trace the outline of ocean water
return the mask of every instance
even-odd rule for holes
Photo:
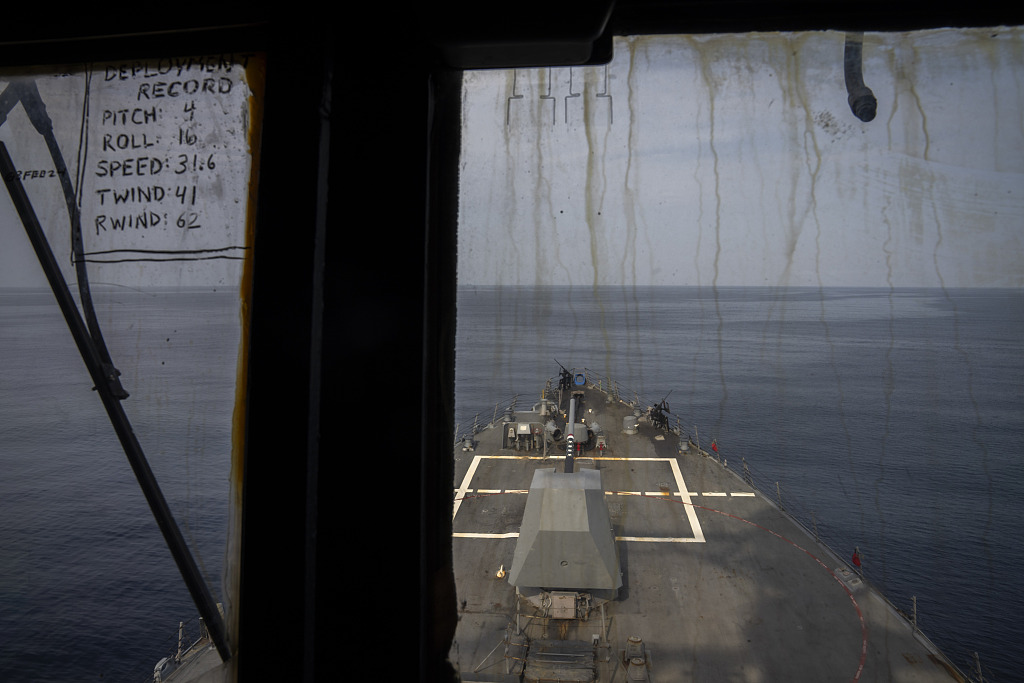
[[[1024,515],[1024,294],[1016,290],[736,289],[646,288],[462,288],[458,300],[456,421],[467,425],[478,411],[487,422],[495,402],[521,392],[530,402],[561,364],[588,367],[655,401],[665,397],[683,425],[693,425],[705,445],[713,437],[732,467],[745,458],[763,489],[778,485],[788,509],[810,523],[841,555],[861,547],[866,574],[908,613],[916,595],[920,627],[966,672],[976,651],[990,681],[1020,680],[1024,591],[1015,577],[1024,557],[1019,521]],[[49,291],[0,290],[0,632],[0,681],[150,680],[153,663],[173,650],[178,620],[194,620],[195,609],[117,441]],[[145,291],[98,288],[95,293],[107,341],[131,397],[124,403],[147,456],[215,597],[221,600],[239,304],[235,293]]]
[[[0,551],[0,681],[151,681],[154,663],[174,650],[179,621],[191,622],[193,635],[198,614],[160,533],[49,290],[0,290]],[[236,293],[147,291],[93,287],[101,328],[130,397],[123,404],[152,468],[215,599],[222,600],[221,579],[227,528],[231,428],[238,343],[238,298]]]
[[[666,397],[680,424],[705,445],[716,438],[720,453],[734,469],[746,460],[761,490],[780,493],[786,507],[843,557],[860,547],[866,576],[898,607],[911,614],[915,596],[919,626],[965,673],[973,671],[976,651],[987,681],[1022,680],[1024,591],[1017,576],[1024,563],[1024,465],[1024,294],[1021,290],[694,288],[556,288],[464,287],[459,290],[456,360],[456,422],[463,427],[492,419],[495,403],[521,393],[523,403],[534,403],[546,378],[557,375],[558,365],[586,367],[655,402]]]

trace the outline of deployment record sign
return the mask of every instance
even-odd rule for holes
[[[84,259],[94,281],[133,285],[224,284],[237,281],[247,249],[247,220],[253,162],[252,152],[254,91],[249,74],[263,75],[249,55],[217,55],[89,65],[75,72],[0,76],[0,88],[10,88],[11,109],[0,130],[59,261],[69,275],[65,264]],[[71,238],[70,203],[77,205],[81,229],[81,249],[75,249]]]

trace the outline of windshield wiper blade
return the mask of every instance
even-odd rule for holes
[[[223,661],[228,661],[231,657],[223,619],[177,525],[120,402],[127,394],[121,389],[116,370],[102,352],[79,312],[4,143],[0,141],[0,173],[77,346],[116,433],[159,527],[198,610]]]

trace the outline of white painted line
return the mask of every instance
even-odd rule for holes
[[[723,492],[704,492],[700,495],[707,497],[724,497],[728,495],[727,493]]]
[[[597,456],[589,459],[596,461],[608,461],[631,462],[660,462],[668,460],[670,458],[658,457],[621,457],[601,456]]]
[[[755,497],[756,494],[753,492],[734,492],[729,495],[736,497]]]
[[[488,533],[473,533],[467,532],[465,533],[453,533],[452,536],[458,538],[473,538],[492,539],[515,538],[519,536],[519,532],[510,532],[502,534]]]
[[[671,543],[682,543],[703,542],[702,540],[694,537],[690,538],[668,537],[649,537],[627,536],[617,536],[615,540],[619,542]],[[461,532],[451,534],[455,538],[495,539],[518,538],[519,532],[510,532],[501,534],[497,533],[483,533]]]
[[[694,508],[691,501],[677,461],[673,458],[668,460],[672,470],[680,497],[684,505],[684,510],[691,527],[694,533],[694,542],[706,542]]]
[[[641,461],[652,462],[669,462],[673,475],[679,493],[674,494],[662,491],[653,492],[631,491],[606,492],[606,495],[640,496],[663,497],[678,496],[684,504],[684,510],[688,521],[694,533],[693,538],[618,537],[617,540],[637,542],[670,543],[706,542],[690,497],[700,494],[688,491],[677,462],[674,458],[648,457],[643,458],[613,457],[596,457],[592,460],[622,461],[631,462]],[[559,457],[475,455],[460,486],[455,492],[455,499],[453,513],[453,521],[459,510],[463,499],[472,491],[470,484],[482,459],[537,460],[561,459]],[[517,531],[504,534],[470,533],[453,533],[453,537],[495,539],[519,537]],[[526,494],[529,490],[478,489],[477,493],[487,494],[502,493],[513,493]],[[703,495],[725,496],[730,494],[722,493],[705,493]],[[731,495],[753,496],[753,493],[740,492]]]
[[[484,456],[476,455],[473,460],[466,474],[460,487],[456,492],[453,511],[453,522],[459,510],[462,500],[470,489],[470,484],[477,468],[480,462]]]
[[[674,495],[679,495],[671,492],[658,490],[659,491],[605,491],[605,495],[610,496],[636,496],[659,497],[670,497]],[[687,492],[687,496],[695,496],[700,494]]]
[[[542,456],[509,455],[508,455],[486,455],[482,456],[475,456],[492,459],[519,460],[542,460],[564,459],[566,456],[551,455],[546,457]]]
[[[699,539],[695,537],[689,538],[667,537],[645,537],[622,536],[616,537],[616,541],[633,542],[666,543],[681,543],[704,542],[703,537]]]
[[[689,538],[669,537],[648,537],[626,536],[619,536],[614,539],[618,542],[672,543],[672,544],[681,543],[704,542],[699,539],[694,537]],[[519,532],[497,533],[485,533],[459,532],[452,534],[453,538],[494,539],[519,538]]]

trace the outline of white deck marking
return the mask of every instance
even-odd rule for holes
[[[510,532],[502,534],[494,533],[481,533],[461,532],[459,533],[453,533],[451,536],[461,538],[479,538],[492,539],[515,538],[519,536],[519,532]]]
[[[739,492],[730,494],[723,492],[706,492],[699,494],[688,491],[677,461],[673,458],[646,457],[642,458],[597,457],[593,460],[624,461],[668,462],[671,468],[678,492],[674,494],[666,491],[628,491],[606,492],[607,495],[662,497],[678,496],[684,504],[684,510],[688,521],[694,533],[694,537],[655,537],[625,536],[615,537],[619,541],[667,543],[707,542],[704,535],[691,500],[691,496],[753,496],[753,493]],[[482,459],[517,459],[540,460],[560,459],[556,456],[547,458],[531,456],[475,455],[460,486],[455,492],[455,499],[453,509],[453,521],[459,510],[463,499],[475,490],[469,487]],[[452,537],[494,539],[515,538],[519,536],[518,532],[490,533],[455,532]],[[476,493],[487,495],[503,493],[526,494],[528,490],[476,489]]]
[[[603,492],[607,496],[635,496],[658,497],[670,497],[677,494],[664,490],[650,491],[633,491],[607,490]],[[467,488],[463,493],[484,495],[495,494],[529,494],[529,489],[477,489]],[[734,497],[756,497],[755,492],[686,492],[686,496],[695,497],[701,496]],[[454,488],[453,495],[457,495],[463,490]]]
[[[664,543],[678,543],[701,542],[706,542],[702,535],[700,538],[694,537],[649,537],[627,536],[617,536],[615,541],[641,542]]]
[[[673,494],[669,492],[658,490],[660,491],[605,491],[605,495],[610,496],[616,495],[627,496],[640,496],[655,497],[659,496],[664,497],[671,497]]]
[[[667,459],[673,472],[680,498],[682,500],[685,513],[694,533],[694,542],[706,542],[694,508],[691,502],[688,490],[682,476],[677,460],[673,458]]]
[[[476,455],[473,460],[466,474],[460,487],[456,493],[453,512],[453,521],[458,512],[462,501],[469,489],[469,485],[481,460],[488,456]]]
[[[600,456],[591,458],[592,460],[630,462],[658,462],[670,460],[669,458],[659,457],[622,457]]]

